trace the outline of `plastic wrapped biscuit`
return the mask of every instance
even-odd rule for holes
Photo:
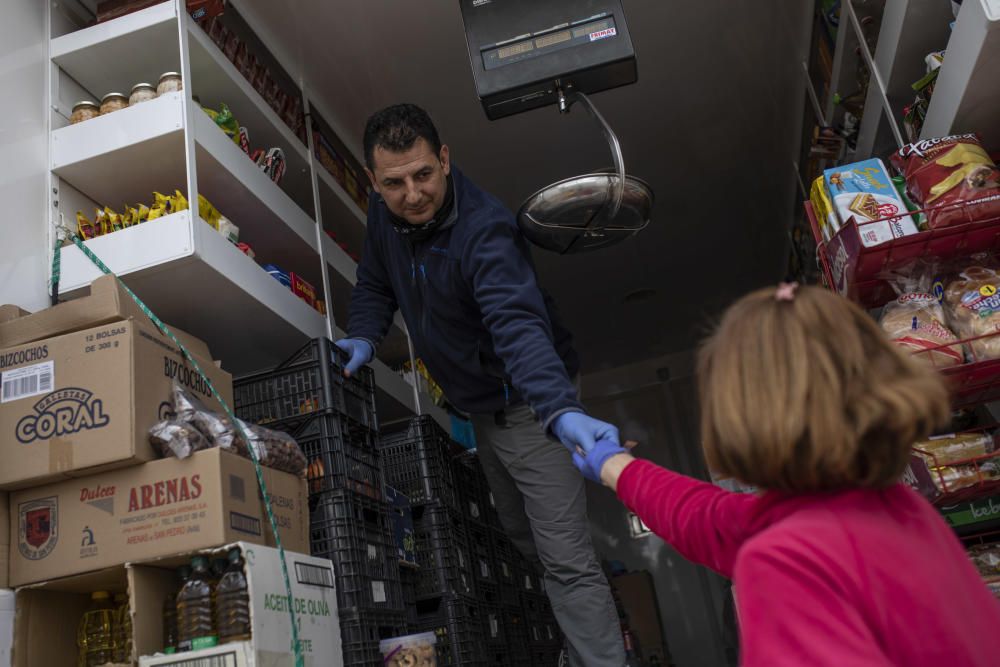
[[[435,646],[437,639],[434,633],[430,632],[391,639],[381,640],[379,647],[384,657],[383,664],[387,667],[437,667],[436,650]]]
[[[931,364],[937,368],[948,368],[966,362],[962,344],[949,345],[958,342],[958,337],[946,323],[946,314],[937,297],[932,294],[933,268],[928,264],[917,262],[897,272],[881,276],[892,285],[898,295],[897,299],[885,305],[879,319],[880,326],[894,343],[913,353],[915,357]]]
[[[167,420],[155,424],[149,431],[149,439],[155,450],[163,457],[173,456],[179,459],[185,459],[195,452],[210,448],[210,444],[192,424],[176,420]]]
[[[953,464],[993,453],[996,449],[995,441],[993,435],[988,433],[969,433],[967,434],[953,434],[935,437],[917,443],[913,448],[927,461],[928,466]]]

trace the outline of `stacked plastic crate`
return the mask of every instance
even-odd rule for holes
[[[234,383],[236,410],[240,418],[289,433],[298,441],[308,459],[309,499],[312,555],[331,559],[335,568],[345,667],[381,664],[378,640],[405,634],[406,626],[398,554],[393,537],[380,458],[374,380],[369,368],[345,379],[338,349],[327,339],[315,339],[274,370],[239,379]]]
[[[480,565],[479,553],[473,550],[470,531],[479,528],[473,518],[482,512],[482,493],[480,485],[470,494],[462,477],[465,469],[456,464],[456,457],[462,450],[430,417],[423,416],[383,429],[381,445],[382,460],[387,482],[409,497],[412,506],[418,570],[414,575],[414,602],[412,631],[434,632],[437,637],[438,665],[487,665],[483,613],[479,598],[478,572]],[[493,568],[488,552],[484,567]]]

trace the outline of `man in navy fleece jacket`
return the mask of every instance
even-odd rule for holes
[[[349,354],[348,374],[370,361],[389,328],[396,309],[402,313],[417,353],[452,404],[472,415],[480,458],[506,531],[525,555],[543,566],[547,593],[569,644],[570,664],[621,666],[625,660],[618,620],[607,582],[595,556],[589,535],[583,480],[571,463],[571,451],[590,451],[598,439],[618,440],[617,428],[585,415],[573,380],[579,367],[569,334],[557,320],[553,302],[538,285],[530,253],[510,211],[454,168],[429,116],[417,106],[404,104],[382,110],[368,119],[364,139],[366,170],[377,195],[369,205],[365,246],[352,297],[347,337],[336,344]]]

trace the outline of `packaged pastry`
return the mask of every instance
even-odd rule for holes
[[[996,448],[994,436],[989,433],[968,433],[964,434],[952,434],[933,437],[915,444],[913,449],[927,462],[929,467],[942,466],[992,454]]]
[[[241,437],[236,440],[236,452],[252,460],[247,448],[252,449],[254,456],[261,465],[300,476],[307,475],[308,462],[297,442],[288,434],[238,420],[247,436],[247,441]]]
[[[986,544],[974,545],[968,549],[968,554],[970,558],[982,577],[987,578],[991,578],[1000,576],[1000,543]]]
[[[951,493],[981,484],[1000,481],[1000,460],[994,458],[973,464],[948,466],[933,468],[928,465],[934,485],[943,493]]]
[[[954,332],[948,327],[944,310],[938,298],[932,294],[932,267],[921,263],[915,263],[896,273],[883,275],[896,291],[899,297],[885,305],[879,318],[879,324],[893,342],[911,352],[918,358],[928,362],[938,368],[947,368],[965,363],[964,351]]]
[[[898,196],[884,164],[878,159],[870,159],[861,162],[825,170],[824,179],[834,210],[842,226],[853,219],[857,225],[864,247],[871,247],[901,237],[918,233],[917,225],[906,210],[905,204]]]
[[[159,422],[149,429],[149,439],[155,450],[164,458],[172,456],[181,459],[185,459],[195,452],[210,448],[210,444],[193,424],[174,419]]]
[[[964,270],[944,287],[941,298],[947,320],[954,332],[962,339],[982,337],[968,342],[967,346],[974,361],[981,361],[1000,357],[1000,335],[990,336],[1000,331],[1000,276],[992,269],[981,266],[970,266]]]
[[[976,134],[965,134],[921,141],[904,146],[892,156],[892,164],[906,179],[907,191],[913,202],[927,210],[928,226],[933,229],[983,220],[1000,216],[1000,172],[982,146]]]
[[[379,644],[379,649],[383,656],[383,664],[387,667],[437,667],[436,650],[437,636],[432,632],[424,633],[382,640]]]

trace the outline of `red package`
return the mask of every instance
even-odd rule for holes
[[[921,141],[905,146],[891,157],[892,164],[905,177],[907,194],[920,207],[926,209],[929,227],[933,229],[980,221],[1000,216],[1000,172],[982,146],[976,134],[965,134]]]
[[[294,273],[290,273],[291,287],[291,291],[301,299],[314,308],[316,307],[316,292],[314,287],[300,276]]]

